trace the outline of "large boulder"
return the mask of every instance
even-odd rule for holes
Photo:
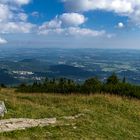
[[[0,116],[4,117],[4,114],[7,113],[7,110],[4,102],[2,101],[0,101]]]

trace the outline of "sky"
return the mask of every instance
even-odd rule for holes
[[[0,47],[46,47],[79,48],[122,48],[140,49],[140,0],[0,0]]]

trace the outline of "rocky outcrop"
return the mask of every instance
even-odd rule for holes
[[[55,124],[56,122],[56,118],[44,119],[31,119],[22,118],[18,119],[14,119],[0,120],[0,132],[5,132],[17,130],[23,130],[27,128],[35,127],[39,126],[40,127],[49,126],[47,125]]]
[[[27,128],[38,127],[36,126],[42,127],[50,125],[63,125],[58,123],[59,122],[56,118],[52,118],[38,119],[21,118],[13,118],[11,119],[0,120],[0,133],[5,132],[13,131],[18,130],[23,130]],[[79,114],[78,114],[74,116],[64,116],[60,118],[68,121],[69,120],[74,120],[84,116],[85,115],[81,113]],[[71,125],[69,124],[64,124],[67,125]]]
[[[4,102],[2,101],[0,101],[0,116],[4,117],[4,114],[7,113],[7,110]]]

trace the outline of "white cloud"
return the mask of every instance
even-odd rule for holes
[[[86,17],[85,19],[84,15],[76,13],[65,13],[59,16],[56,16],[55,18],[50,21],[46,22],[44,22],[42,26],[39,27],[42,28],[48,28],[46,29],[55,28],[60,28],[61,26],[66,27],[73,26],[71,27],[76,26],[78,26],[82,24],[86,21]]]
[[[34,27],[35,26],[30,23],[20,22],[9,22],[7,23],[0,23],[0,33],[4,33],[2,34],[9,33],[30,33],[31,31]]]
[[[70,36],[81,37],[85,36],[86,37],[95,37],[107,35],[105,34],[107,33],[103,30],[100,31],[88,29],[88,28],[72,27],[67,27],[69,28],[64,28],[48,29],[43,29],[39,31],[39,34],[48,35],[59,35]]]
[[[100,10],[111,11],[116,13],[122,16],[128,16],[132,21],[138,23],[136,24],[140,24],[140,0],[62,0],[62,3],[63,1],[65,5],[68,10],[79,12],[80,11],[85,11],[96,10]]]
[[[11,4],[24,5],[28,4],[32,1],[30,0],[0,0],[0,3],[7,4]]]
[[[31,0],[14,0],[15,3],[20,5],[24,5],[29,3]],[[9,0],[9,1],[10,1],[11,0]]]
[[[56,16],[56,18],[50,21],[46,22],[45,22],[39,27],[40,31],[42,29],[51,29],[60,28],[62,23],[61,19],[60,21]]]
[[[103,30],[100,31],[86,28],[82,28],[82,26],[87,20],[87,18],[82,14],[75,12],[65,13],[61,14],[63,15],[57,16],[53,19],[49,21],[44,22],[41,26],[38,27],[38,26],[28,22],[28,15],[24,11],[22,8],[22,6],[30,3],[32,1],[30,0],[0,0],[0,32],[1,34],[16,33],[29,33],[34,32],[40,34],[48,35],[49,34],[55,35],[70,36],[74,36],[78,37],[83,36],[94,37],[103,36],[107,36],[107,33]],[[34,12],[29,15],[35,16],[39,17],[39,13],[38,12]],[[6,43],[7,41],[1,38],[0,37],[1,44],[2,42],[2,41]],[[85,2],[81,0],[77,0],[77,2],[83,2],[85,5]],[[68,0],[65,0],[65,2],[67,1],[68,3]],[[77,6],[79,5],[74,5]]]
[[[79,27],[81,24],[85,23],[86,19],[84,16],[84,15],[76,13],[65,13],[59,16],[57,16],[53,19],[51,21],[45,22],[39,27],[39,34],[45,34],[43,35],[53,34],[53,35],[55,34],[60,35],[64,35],[69,36],[67,35],[74,36],[92,36],[92,37],[105,35],[106,34],[105,31],[101,30],[102,31],[92,30],[87,28],[83,28]]]
[[[117,26],[119,29],[120,27],[120,29],[125,27],[124,23],[120,22],[119,22]]]
[[[50,29],[44,28],[40,28],[38,32],[38,34],[42,35],[40,34],[45,35],[59,35],[64,34],[66,30],[63,28],[56,28]]]
[[[0,22],[6,21],[11,18],[12,18],[12,12],[10,11],[8,6],[3,4],[0,4]]]
[[[111,10],[116,12],[118,13],[122,13],[129,12],[129,13],[133,12],[132,1],[134,2],[136,0],[75,0],[77,1],[71,0],[64,0],[62,1],[66,4],[64,5],[71,10],[78,11],[85,11],[94,10],[98,9],[111,11]]]
[[[0,37],[0,44],[6,44],[7,43],[7,39],[6,41],[5,39]]]
[[[28,15],[24,13],[19,13],[17,18],[21,20],[22,21],[27,21],[28,17]]]
[[[38,33],[41,34],[46,35],[51,34],[56,35],[57,33],[57,35],[74,36],[90,36],[94,37],[101,36],[106,34],[105,31],[99,31],[93,30],[86,28],[82,28],[78,26],[83,25],[81,24],[85,23],[86,19],[84,16],[84,15],[76,13],[65,13],[59,16],[57,16],[53,19],[51,21],[45,22],[39,27],[39,29]]]
[[[85,28],[73,27],[71,27],[67,29],[66,32],[68,35],[76,36],[80,36],[78,37],[82,36],[86,36],[93,37],[102,36],[106,34],[104,30],[99,31],[95,30],[93,30]]]
[[[86,21],[86,17],[85,19],[84,15],[76,13],[65,13],[61,15],[60,18],[60,19],[64,25],[69,26],[78,26],[82,24]]]
[[[71,21],[66,21],[68,22],[66,25],[66,22],[62,20],[62,14],[60,17],[56,17],[52,20],[47,22],[44,22],[39,28],[39,29],[38,33],[40,34],[47,35],[51,34],[54,35],[58,34],[56,35],[75,36],[92,36],[92,37],[105,35],[106,34],[105,31],[99,31],[93,30],[86,28],[81,28],[77,26],[80,25],[85,22],[83,21],[85,20],[83,20],[78,23],[76,23],[76,19],[75,17],[73,21],[73,17]],[[66,14],[69,15],[71,14]]]
[[[24,12],[23,11],[21,7],[21,6],[29,3],[31,1],[29,0],[0,0],[0,33],[30,33],[32,29],[35,25],[32,24],[27,21],[28,17],[28,15]]]

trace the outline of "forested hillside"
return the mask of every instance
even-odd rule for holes
[[[38,83],[39,82],[34,82],[34,83],[30,85],[22,84],[19,87],[18,85],[17,91],[21,92],[34,93],[55,93],[72,94],[72,93],[77,94],[96,94],[94,93],[103,94],[113,94],[123,96],[132,97],[140,99],[140,86],[131,84],[126,82],[126,78],[125,77],[121,80],[119,79],[115,73],[112,74],[112,75],[108,77],[105,83],[103,82],[102,82],[96,78],[92,78],[88,79],[82,84],[77,83],[72,80],[64,78],[56,79],[50,79],[46,78],[46,80]]]

